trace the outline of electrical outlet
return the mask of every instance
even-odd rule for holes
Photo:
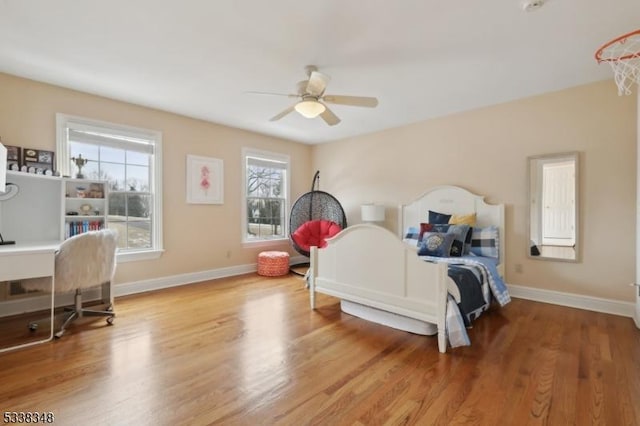
[[[521,264],[515,264],[515,272],[518,273],[523,273],[523,265]]]

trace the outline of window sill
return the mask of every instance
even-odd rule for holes
[[[279,248],[284,247],[290,247],[290,240],[287,238],[283,238],[281,239],[264,240],[254,241],[243,241],[242,246],[245,248],[254,248],[275,247]]]
[[[156,249],[158,250],[153,250],[135,251],[120,253],[117,254],[117,263],[124,263],[145,260],[149,260],[156,259],[160,258],[164,250],[162,249]]]

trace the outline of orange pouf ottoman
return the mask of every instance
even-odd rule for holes
[[[265,251],[258,254],[258,263],[257,272],[259,275],[272,277],[286,275],[289,271],[289,255],[287,252],[277,251]]]

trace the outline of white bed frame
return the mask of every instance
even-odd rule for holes
[[[408,226],[418,227],[421,222],[427,222],[429,210],[450,214],[463,214],[476,213],[476,226],[498,225],[500,263],[497,270],[504,275],[504,205],[487,205],[481,196],[475,195],[462,188],[453,186],[439,186],[428,191],[411,203],[399,207],[399,236],[377,225],[362,224],[349,227],[327,241],[327,246],[322,249],[311,247],[309,279],[311,309],[315,309],[315,292],[327,294],[341,299],[341,307],[343,311],[374,322],[415,333],[430,335],[437,333],[439,351],[445,353],[447,345],[445,326],[446,304],[448,291],[459,302],[460,296],[455,285],[448,276],[446,264],[426,262],[416,256],[417,249],[402,242],[403,234]]]

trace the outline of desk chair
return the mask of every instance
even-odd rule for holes
[[[75,291],[74,306],[65,309],[67,315],[59,331],[55,332],[55,337],[61,338],[67,327],[74,319],[86,316],[106,316],[107,324],[112,325],[115,315],[113,308],[112,281],[115,272],[116,264],[117,231],[107,229],[98,231],[92,231],[74,236],[64,241],[60,246],[55,258],[55,290],[56,294]],[[82,302],[82,290],[94,287],[101,287],[103,301],[106,305],[105,310],[96,310],[84,308]],[[50,284],[45,287],[41,283],[25,281],[22,286],[28,290],[46,290],[50,288]],[[28,327],[33,330],[37,329],[37,324],[33,323]]]

